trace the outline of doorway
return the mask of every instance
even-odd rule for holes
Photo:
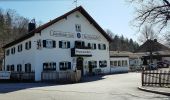
[[[76,62],[77,64],[77,70],[81,70],[81,73],[82,77],[84,72],[82,71],[84,71],[83,68],[83,58],[82,57],[78,57]]]

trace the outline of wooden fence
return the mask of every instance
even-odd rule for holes
[[[42,72],[42,76],[40,77],[42,77],[42,81],[48,81],[63,82],[76,82],[80,81],[81,77],[81,71],[79,70],[75,71],[62,71],[58,72],[54,71],[48,71]]]
[[[150,71],[146,70],[143,70],[142,73],[142,79],[141,77],[142,81],[142,86],[151,86],[166,87],[170,87],[170,71],[155,70],[148,70]]]
[[[35,73],[33,72],[28,73],[22,72],[11,72],[10,79],[16,81],[34,81],[35,79]]]

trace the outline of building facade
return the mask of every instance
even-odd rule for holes
[[[5,50],[5,57],[4,62],[6,71],[23,72],[27,73],[31,72],[35,73],[35,81],[41,81],[41,75],[43,71],[60,71],[75,70],[77,69],[82,71],[82,75],[87,75],[90,73],[94,73],[96,69],[100,69],[104,73],[109,73],[110,71],[109,43],[110,38],[105,32],[94,20],[84,9],[80,6],[61,16],[37,28],[32,30],[27,34],[23,37],[8,44],[3,47]]]
[[[111,68],[110,69],[111,73],[123,73],[128,72],[130,67],[129,60],[129,52],[125,51],[110,51],[110,66]]]
[[[125,73],[129,72],[129,57],[127,56],[111,56],[110,59],[110,68],[111,66],[110,71],[112,73]]]

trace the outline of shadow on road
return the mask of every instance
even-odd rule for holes
[[[58,86],[62,85],[74,84],[73,83],[63,82],[65,81],[58,82],[54,82],[50,81],[51,82],[37,82],[39,83],[34,82],[30,83],[20,82],[0,82],[0,94],[6,93],[13,92],[26,89],[41,87],[45,87],[58,85]],[[91,82],[100,80],[104,79],[103,76],[104,75],[100,75],[96,76],[87,76],[83,77],[81,81],[79,83]],[[78,83],[74,83],[75,84],[76,84]]]

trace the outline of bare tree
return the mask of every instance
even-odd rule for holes
[[[170,32],[168,32],[165,36],[165,38],[167,46],[169,46],[170,48],[170,33],[169,35]]]
[[[115,34],[110,30],[108,29],[106,29],[106,33],[113,39]]]
[[[151,26],[145,25],[141,31],[141,35],[140,33],[138,40],[143,43],[149,39],[151,40],[158,39],[158,33],[157,33],[153,30]]]
[[[159,28],[160,31],[166,27],[167,27],[169,23],[168,22],[170,19],[170,4],[169,0],[128,0],[131,1],[133,4],[134,2],[137,6],[136,7],[137,13],[137,17],[135,19],[137,22],[137,26],[139,26],[140,27],[149,23],[153,25],[159,26],[156,28]]]

